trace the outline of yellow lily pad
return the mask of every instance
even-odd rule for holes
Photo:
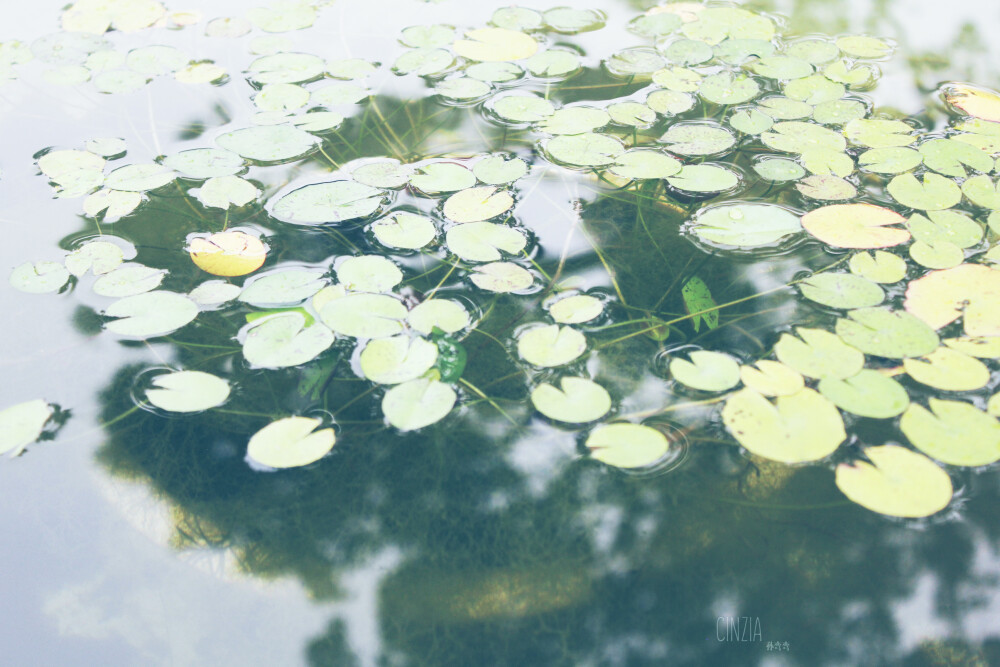
[[[835,484],[850,500],[872,511],[891,516],[913,518],[929,516],[942,510],[950,503],[953,493],[953,486],[947,473],[925,456],[895,444],[865,448],[864,453],[871,462],[861,461],[838,464],[835,475]]]

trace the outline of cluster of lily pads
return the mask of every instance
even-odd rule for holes
[[[610,54],[600,63],[610,75],[638,87],[625,98],[558,105],[546,92],[590,65],[581,53],[551,38],[602,28],[607,17],[590,9],[502,7],[481,27],[412,26],[399,35],[405,51],[388,66],[397,76],[422,77],[441,104],[481,108],[499,126],[530,131],[549,167],[594,173],[607,187],[636,188],[649,181],[663,184],[662,202],[729,199],[702,206],[683,226],[694,245],[723,255],[786,247],[809,239],[845,256],[838,265],[795,282],[803,297],[835,317],[831,328],[799,327],[781,334],[770,357],[743,363],[722,351],[698,350],[669,360],[670,380],[724,402],[720,417],[736,441],[755,455],[791,464],[826,460],[848,439],[843,416],[895,421],[913,448],[891,443],[863,447],[864,459],[836,466],[835,483],[851,500],[880,513],[909,517],[929,516],[948,506],[954,491],[944,465],[979,468],[1000,461],[1000,398],[986,396],[993,383],[989,360],[1000,358],[1000,260],[986,233],[1000,234],[1000,187],[994,177],[1000,145],[1000,94],[965,84],[950,85],[941,95],[958,120],[935,133],[899,118],[876,117],[862,92],[874,85],[892,42],[862,35],[782,40],[774,19],[736,7],[676,1],[652,8],[627,24],[643,44]],[[263,203],[275,224],[333,227],[365,225],[369,249],[331,258],[323,266],[278,268],[244,279],[264,266],[268,240],[249,227],[193,235],[185,240],[193,263],[212,277],[182,293],[159,289],[167,270],[130,262],[137,249],[107,233],[74,250],[60,262],[27,263],[13,270],[11,284],[28,292],[54,292],[93,273],[91,288],[99,296],[117,299],[103,310],[108,331],[127,338],[161,337],[189,324],[203,311],[253,307],[237,337],[249,367],[272,369],[301,366],[329,350],[337,339],[355,339],[359,373],[385,390],[380,404],[388,426],[404,432],[444,420],[462,400],[463,337],[478,324],[476,308],[431,292],[414,305],[400,295],[409,256],[419,252],[446,263],[475,290],[529,296],[542,289],[530,257],[534,221],[518,218],[519,181],[543,166],[509,152],[415,160],[383,157],[336,166],[333,176],[292,183]],[[246,75],[253,88],[253,125],[224,133],[211,145],[106,170],[127,148],[117,139],[91,139],[85,149],[54,149],[36,156],[58,197],[82,197],[85,215],[107,223],[131,214],[162,188],[189,188],[203,206],[226,209],[236,221],[265,194],[246,174],[248,168],[293,163],[309,156],[371,95],[363,80],[383,67],[377,63],[291,52],[274,37],[256,37]],[[672,440],[654,426],[618,419],[608,390],[584,374],[567,374],[534,387],[529,398],[538,413],[567,428],[587,429],[584,440],[594,459],[623,468],[653,467],[672,454]],[[601,317],[611,298],[557,286],[545,303],[547,321],[518,331],[515,353],[533,370],[560,369],[584,358],[590,346],[580,326]],[[337,438],[318,418],[294,415],[276,420],[250,438],[248,457],[275,469],[310,464],[329,452]],[[231,391],[227,380],[199,371],[181,370],[156,376],[144,399],[162,411],[196,412],[223,405]],[[302,29],[315,21],[315,3],[288,2],[207,23],[206,34],[224,37]],[[76,3],[63,19],[91,34],[166,20],[150,0]],[[42,400],[0,411],[4,449],[20,450],[37,438],[53,410]],[[703,280],[692,276],[681,292],[694,326],[719,327],[719,310]],[[761,180],[797,191],[803,208],[737,199],[738,193]],[[88,62],[104,47],[76,32],[56,41]],[[146,50],[123,61],[173,63],[171,73],[192,66],[177,55]],[[939,392],[923,406],[896,376]],[[29,51],[3,44],[5,63],[44,49],[36,43]],[[436,201],[431,214],[397,206],[409,199]],[[732,163],[738,153],[754,153],[752,175]],[[674,120],[698,108],[702,120]]]

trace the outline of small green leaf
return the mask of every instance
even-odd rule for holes
[[[10,275],[9,281],[12,286],[21,291],[31,293],[45,293],[57,291],[63,287],[70,278],[70,273],[62,264],[55,262],[41,261],[36,263],[26,262],[16,267]]]
[[[710,329],[718,328],[719,314],[709,288],[702,279],[696,276],[688,280],[682,288],[682,296],[686,311],[690,314],[695,314],[692,319],[692,323],[696,332],[697,332],[703,319]],[[707,310],[710,312],[700,313]]]

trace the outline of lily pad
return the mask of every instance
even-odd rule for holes
[[[297,416],[293,416],[276,420],[256,432],[248,442],[247,457],[256,463],[273,468],[281,469],[305,466],[317,461],[327,454],[335,446],[336,438],[333,428],[315,430],[321,423],[320,419]]]
[[[904,306],[907,311],[934,329],[939,329],[962,316],[965,333],[970,336],[1000,336],[1000,270],[979,264],[963,264],[957,267],[929,273],[923,277],[909,283]]]
[[[864,354],[854,347],[846,344],[835,334],[821,329],[798,327],[796,331],[797,337],[787,333],[783,334],[774,348],[775,354],[781,362],[808,377],[821,378],[845,379],[854,376],[863,368],[865,359]]]
[[[454,406],[457,396],[455,392],[448,384],[433,379],[419,378],[396,386],[386,392],[382,402],[382,409],[387,421],[394,427],[402,431],[416,430],[438,422],[450,413]]]
[[[105,213],[102,222],[113,222],[135,210],[143,202],[143,195],[138,192],[129,192],[107,189],[103,189],[88,196],[83,203],[83,209],[85,214],[91,217],[97,217],[101,212]]]
[[[462,190],[470,188],[476,184],[476,177],[470,170],[459,164],[444,162],[437,162],[424,165],[418,168],[410,178],[410,184],[426,194],[434,194]]]
[[[665,178],[678,173],[683,168],[679,161],[663,152],[651,149],[632,149],[620,155],[609,168],[611,172],[620,177],[634,179],[642,179]]]
[[[817,389],[841,409],[860,416],[878,419],[888,419],[902,414],[909,404],[909,398],[904,388],[893,379],[875,370],[863,369],[856,374],[845,379],[827,378],[820,379]]]
[[[754,366],[745,365],[740,367],[740,376],[742,381],[748,388],[766,396],[774,396],[795,394],[804,387],[804,380],[801,374],[781,362],[770,360],[758,360]]]
[[[492,105],[493,112],[504,120],[515,122],[537,122],[552,115],[555,111],[555,107],[549,100],[533,95],[515,95],[506,95],[501,98],[496,98]]]
[[[963,178],[968,175],[966,167],[973,170],[986,173],[993,170],[993,164],[992,159],[988,154],[972,145],[952,139],[933,139],[920,144],[919,151],[925,164],[930,168],[946,176]]]
[[[473,222],[452,227],[446,234],[446,242],[450,251],[466,261],[487,262],[502,260],[501,251],[510,254],[520,253],[526,246],[527,240],[522,232],[505,225],[486,222]]]
[[[114,190],[134,192],[143,192],[162,187],[174,181],[176,174],[168,167],[153,163],[130,165],[118,168],[109,173],[105,180],[106,187]]]
[[[1000,338],[994,337],[961,337],[957,338],[952,338],[941,341],[950,348],[971,356],[981,358],[1000,358]]]
[[[691,156],[699,156],[717,154],[726,151],[735,144],[735,139],[732,134],[723,128],[705,123],[679,123],[670,126],[666,133],[659,140],[668,145],[669,150],[680,155]]]
[[[472,170],[474,175],[482,182],[491,185],[501,185],[513,182],[525,175],[528,170],[528,164],[519,158],[515,157],[508,159],[501,155],[492,155],[481,160],[474,165]]]
[[[839,204],[826,206],[807,213],[802,219],[802,227],[812,235],[831,246],[845,248],[878,248],[896,246],[911,239],[908,231],[890,226],[905,222],[905,217],[889,209],[871,204]]]
[[[872,463],[860,460],[852,463],[842,463],[837,466],[835,480],[836,485],[849,499],[867,509],[884,515],[907,518],[918,518],[932,515],[944,509],[950,503],[953,493],[952,483],[947,473],[929,459],[896,444],[864,448],[864,454]]]
[[[452,47],[457,54],[470,60],[484,62],[513,61],[527,58],[535,54],[538,49],[538,43],[531,36],[519,31],[496,27],[466,30],[465,39],[456,40]]]
[[[560,135],[549,140],[545,145],[545,150],[552,159],[558,163],[580,167],[588,167],[608,165],[614,162],[624,151],[622,144],[616,139],[606,135],[593,133],[585,133],[573,135]]]
[[[869,307],[879,305],[885,298],[883,290],[876,284],[862,277],[849,273],[830,273],[817,274],[804,279],[800,284],[800,289],[805,297],[829,307],[847,309]]]
[[[406,52],[396,59],[392,66],[393,71],[398,75],[413,74],[420,76],[432,76],[446,71],[455,61],[450,51],[440,48],[418,48]]]
[[[111,304],[103,313],[109,317],[118,318],[106,323],[105,328],[120,335],[138,338],[147,338],[167,334],[179,329],[195,319],[199,311],[197,305],[185,295],[167,291],[152,291],[121,299]]]
[[[301,312],[287,311],[257,319],[249,325],[243,345],[243,354],[247,361],[255,367],[268,368],[280,368],[297,366],[309,362],[327,349],[333,344],[334,336],[330,329],[320,324],[306,325],[306,318]]]
[[[232,300],[238,297],[241,291],[239,286],[221,281],[213,280],[202,283],[192,290],[188,295],[190,299],[200,306],[214,306],[222,304]]]
[[[751,100],[757,97],[761,89],[753,78],[739,74],[735,75],[728,71],[724,71],[706,77],[699,82],[697,89],[700,97],[715,104],[726,105],[740,104]]]
[[[889,358],[920,357],[931,353],[939,346],[939,340],[937,334],[923,322],[909,313],[880,307],[873,307],[853,310],[848,313],[849,318],[838,318],[836,325],[836,333],[847,344],[867,354]]]
[[[464,223],[482,221],[501,215],[513,207],[514,201],[510,193],[490,186],[481,186],[463,190],[452,195],[446,200],[443,209],[444,215],[450,220],[457,223]]]
[[[606,125],[611,121],[610,115],[602,109],[586,106],[573,106],[559,109],[539,122],[538,128],[550,134],[561,135],[576,135],[590,132]]]
[[[867,171],[878,173],[895,174],[909,171],[919,166],[922,162],[924,157],[922,153],[906,147],[873,148],[861,154],[858,159],[859,165]]]
[[[913,128],[909,125],[899,120],[854,119],[845,126],[844,133],[853,144],[873,148],[882,148],[907,146],[915,142],[917,138],[912,134]]]
[[[716,392],[725,391],[734,387],[740,383],[740,371],[738,363],[730,356],[722,353],[701,350],[690,353],[690,361],[677,357],[671,360],[669,367],[671,375],[679,382],[687,386],[698,390]]]
[[[436,236],[437,230],[432,219],[424,216],[403,212],[396,212],[374,222],[371,226],[372,233],[380,243],[391,248],[412,249],[419,249],[431,243]]]
[[[778,182],[801,179],[806,173],[802,166],[792,160],[781,158],[766,158],[754,164],[754,169],[757,174],[763,178],[773,181]]]
[[[973,203],[982,207],[994,210],[1000,209],[1000,182],[992,181],[989,176],[984,174],[968,178],[962,185],[962,193]]]
[[[198,412],[218,406],[225,402],[230,393],[230,386],[226,381],[214,375],[198,371],[179,371],[158,375],[153,379],[154,388],[146,390],[146,399],[156,407],[172,412]]]
[[[825,149],[838,152],[842,152],[846,147],[846,141],[842,135],[821,125],[804,121],[784,121],[773,124],[772,131],[761,134],[761,141],[767,146],[773,149],[786,152],[803,154],[818,149]]]
[[[922,182],[915,176],[911,174],[901,174],[894,177],[887,186],[888,193],[901,204],[915,209],[926,210],[940,210],[950,208],[961,201],[962,193],[958,185],[949,179],[934,173],[925,173]]]
[[[502,293],[517,292],[525,290],[531,287],[534,281],[532,274],[522,267],[516,264],[508,262],[496,262],[476,267],[475,271],[469,279],[478,287],[485,290]]]
[[[67,269],[72,275],[79,277],[85,275],[88,271],[92,271],[94,275],[102,275],[108,273],[118,267],[123,262],[124,252],[120,247],[108,241],[90,241],[67,255],[64,262]]]
[[[444,299],[429,299],[412,308],[407,315],[407,321],[413,329],[425,335],[431,335],[436,327],[446,333],[455,333],[469,326],[471,322],[468,312],[461,304],[455,301]]]
[[[350,294],[331,299],[317,308],[323,322],[336,333],[357,338],[381,338],[395,335],[402,332],[407,313],[405,306],[396,298],[381,294]],[[320,292],[317,298],[324,293]]]
[[[287,83],[304,83],[321,77],[325,73],[326,65],[324,60],[314,55],[301,53],[278,53],[260,57],[253,61],[249,66],[247,70],[249,77],[254,81],[260,84]]]
[[[918,382],[944,391],[970,391],[979,389],[986,385],[990,378],[990,371],[984,364],[973,357],[947,347],[939,347],[928,356],[917,359],[903,359],[903,366],[909,376]]]
[[[665,179],[671,186],[682,191],[700,193],[710,193],[723,192],[734,188],[741,182],[738,174],[724,167],[711,164],[697,164],[695,165],[686,165],[676,174]]]
[[[630,469],[651,466],[665,457],[670,449],[670,442],[662,432],[649,426],[627,423],[601,424],[593,430],[585,442],[592,458],[614,467]]]
[[[30,444],[36,441],[40,437],[45,425],[54,413],[52,406],[42,399],[36,399],[8,407],[0,411],[0,454],[11,452],[11,456],[17,456]]]
[[[377,211],[383,200],[384,191],[353,181],[334,181],[304,186],[281,197],[274,205],[271,215],[284,222],[302,225],[315,225],[342,222],[368,216]]]
[[[586,378],[565,377],[561,379],[559,388],[547,383],[541,384],[531,392],[531,401],[537,410],[552,420],[574,424],[579,424],[594,421],[604,416],[611,408],[611,398],[607,391],[600,385]]]
[[[944,88],[943,93],[947,103],[972,117],[993,122],[1000,121],[1000,94],[991,90],[967,84],[953,84]]]
[[[308,299],[325,286],[324,272],[315,270],[293,269],[288,269],[258,277],[244,287],[239,297],[240,301],[259,307],[296,304]]]
[[[156,289],[167,274],[166,270],[149,267],[139,264],[125,264],[97,278],[93,286],[94,293],[101,296],[119,298],[141,294]]]
[[[579,357],[585,352],[587,344],[584,335],[578,331],[569,327],[554,324],[530,329],[521,334],[518,340],[518,352],[521,358],[535,366],[544,367],[552,367],[564,365],[573,361]]]
[[[21,291],[31,293],[47,293],[57,291],[63,287],[70,278],[70,273],[64,265],[57,262],[41,261],[36,263],[26,262],[16,267],[10,275],[9,281],[12,286]]]
[[[190,241],[189,250],[192,261],[202,270],[217,276],[236,276],[245,275],[254,271],[264,264],[268,248],[256,237],[241,231],[218,232],[207,237],[196,237]]]
[[[875,250],[874,254],[866,252],[860,252],[852,255],[849,264],[850,272],[877,283],[897,283],[906,276],[907,266],[905,261],[897,255],[881,250]]]
[[[420,377],[434,366],[438,356],[438,349],[435,344],[422,338],[410,338],[404,335],[371,340],[360,353],[359,362],[361,370],[365,377],[379,384],[400,384]]]
[[[843,421],[836,407],[827,399],[812,389],[804,388],[794,394],[779,396],[774,403],[751,389],[740,390],[728,398],[722,412],[723,421],[729,431],[741,445],[754,454],[769,459],[786,463],[798,463],[822,459],[833,453],[846,438]]]
[[[976,467],[992,464],[1000,459],[1000,424],[995,418],[980,410],[970,403],[929,398],[929,410],[918,404],[912,404],[901,418],[900,428],[913,445],[932,458],[951,465]]]
[[[700,239],[713,243],[738,247],[758,247],[776,243],[787,236],[801,231],[802,227],[797,216],[784,208],[771,204],[743,204],[731,205],[727,204],[701,210],[694,219],[692,230]]]
[[[832,201],[853,199],[857,194],[857,190],[853,184],[846,180],[834,175],[826,174],[822,175],[812,175],[800,180],[795,187],[805,196],[814,199],[828,201]]]
[[[261,192],[255,185],[239,177],[230,175],[211,178],[204,182],[198,193],[198,198],[204,206],[223,209],[227,209],[233,206],[238,207],[246,206],[257,199]]]
[[[548,306],[550,316],[557,322],[563,324],[578,324],[590,321],[601,315],[604,307],[603,302],[598,298],[584,294],[578,294],[562,298]]]
[[[396,264],[390,260],[380,255],[364,255],[346,258],[337,266],[337,278],[349,291],[378,293],[387,292],[402,281],[403,277],[402,273]]]

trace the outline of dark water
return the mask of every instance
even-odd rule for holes
[[[744,361],[761,357],[788,326],[828,323],[833,316],[785,290],[730,306],[716,331],[678,323],[665,343],[621,324],[639,312],[684,317],[677,281],[692,271],[704,279],[718,304],[752,297],[840,259],[813,241],[766,255],[720,256],[691,243],[679,228],[703,198],[657,204],[655,187],[620,192],[587,176],[550,168],[518,182],[516,216],[531,233],[530,258],[542,285],[558,271],[575,276],[573,286],[617,301],[599,321],[582,327],[598,354],[577,365],[610,389],[618,416],[650,418],[677,442],[675,459],[650,474],[629,474],[585,457],[581,435],[533,415],[527,396],[533,383],[557,376],[525,370],[511,347],[511,333],[542,319],[544,294],[484,296],[427,255],[395,256],[406,272],[403,295],[414,300],[437,288],[468,305],[478,323],[462,343],[468,353],[461,407],[439,425],[407,436],[385,428],[371,383],[354,374],[353,342],[343,339],[306,367],[280,370],[247,369],[234,337],[250,307],[203,313],[196,326],[147,342],[121,342],[101,330],[102,300],[82,288],[58,295],[31,295],[0,288],[4,314],[1,406],[41,396],[71,413],[55,437],[2,464],[2,664],[337,665],[1000,664],[999,482],[995,470],[955,472],[956,497],[944,515],[921,521],[892,520],[849,503],[833,484],[832,465],[895,435],[883,424],[855,418],[839,457],[819,465],[791,467],[741,455],[703,395],[674,389],[664,380],[663,349],[723,349]],[[209,42],[197,27],[156,33],[156,39],[214,59],[235,75],[226,86],[186,88],[164,79],[130,95],[102,96],[90,89],[52,87],[26,72],[4,87],[0,191],[4,267],[32,259],[54,259],[102,231],[126,238],[146,265],[170,268],[164,288],[184,292],[205,279],[183,251],[186,235],[234,226],[266,233],[271,250],[265,267],[318,266],[372,245],[362,227],[332,231],[283,225],[254,208],[237,220],[198,206],[180,190],[155,195],[135,214],[102,230],[80,214],[79,200],[56,200],[31,159],[43,147],[77,148],[91,136],[123,136],[130,145],[129,162],[205,145],[218,133],[249,125],[245,43]],[[813,2],[754,5],[786,14],[791,34],[862,32],[893,37],[901,44],[878,89],[867,94],[876,104],[916,115],[942,80],[1000,84],[986,40],[1000,25],[1000,11],[984,2],[943,9],[935,2]],[[443,106],[425,95],[421,81],[387,75],[374,84],[373,104],[347,121],[321,153],[293,165],[252,168],[248,176],[273,193],[355,159],[385,155],[397,135],[403,158],[505,151],[539,163],[531,134],[508,132],[468,108]],[[338,2],[311,31],[293,34],[297,51],[391,61],[399,28],[426,23],[482,24],[494,7],[400,0],[378,3]],[[246,439],[277,416],[321,414],[336,423],[339,441],[330,456],[304,469],[262,473],[245,462]],[[232,380],[235,393],[222,409],[180,418],[135,408],[148,369],[167,366],[208,371]],[[638,89],[591,68],[553,94],[557,101],[614,99]],[[637,6],[608,2],[609,28],[576,38],[585,52],[605,53]],[[5,29],[4,37],[28,39],[56,28],[57,6]],[[748,179],[739,199],[762,199],[803,211],[803,199]],[[437,202],[399,192],[390,208],[430,212]],[[204,3],[206,17],[238,12],[237,4]],[[142,33],[115,39],[120,50],[152,39]],[[750,175],[751,153],[730,162]]]

